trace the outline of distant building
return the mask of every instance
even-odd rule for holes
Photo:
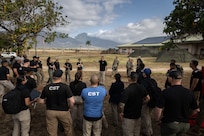
[[[163,44],[166,43],[170,41],[170,37],[168,36],[161,36],[159,37],[152,37],[146,38],[137,42],[120,45],[118,46],[120,55],[121,54],[129,54],[133,52],[137,51],[137,52],[141,50],[141,51],[148,50],[152,55],[153,56],[157,56],[160,47],[165,45]],[[204,41],[201,35],[190,35],[192,36],[187,35],[182,37],[184,38],[174,39],[174,43],[176,43],[179,48],[184,49],[191,53],[193,55],[199,58],[203,58],[204,56]]]
[[[166,36],[161,36],[159,37],[152,37],[146,38],[137,42],[133,43],[126,44],[120,45],[118,46],[119,50],[119,53],[122,54],[129,54],[135,51],[135,50],[139,50],[141,49],[145,50],[145,49],[149,50],[151,54],[157,55],[159,51],[159,47],[163,46],[164,44],[165,43],[170,41],[170,37]]]

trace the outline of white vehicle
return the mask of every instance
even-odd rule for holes
[[[5,58],[17,57],[17,56],[16,52],[4,52],[0,54],[2,55],[1,56]]]

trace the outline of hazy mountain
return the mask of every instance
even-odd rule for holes
[[[115,47],[121,43],[119,43],[109,40],[103,39],[95,37],[88,36],[87,33],[82,33],[78,35],[74,38],[77,40],[83,43],[87,43],[85,42],[90,41],[91,43],[91,45],[107,49],[110,48],[117,48]]]
[[[94,37],[91,37],[89,36],[85,33],[81,33],[74,38],[70,37],[66,38],[56,38],[55,41],[49,44],[42,42],[44,41],[42,37],[38,37],[38,43],[37,47],[40,48],[47,48],[66,49],[88,49],[86,48],[93,49],[101,49],[116,48],[117,45],[119,45],[119,43],[109,40],[102,39]],[[87,41],[89,41],[91,42],[91,46],[88,47],[86,44]]]

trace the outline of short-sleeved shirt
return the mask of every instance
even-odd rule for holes
[[[27,107],[25,103],[25,98],[30,98],[30,94],[28,89],[27,89],[25,85],[18,85],[17,84],[16,89],[21,92],[21,112],[23,110],[27,110],[28,109],[28,105]]]
[[[103,86],[99,86],[95,87],[91,87],[85,88],[83,89],[81,94],[82,98],[84,101],[84,117],[89,118],[101,118],[103,114],[102,113],[103,109],[103,105],[104,99],[107,93],[107,92]]]
[[[67,99],[73,96],[73,95],[70,88],[69,87],[69,86],[63,83],[54,83],[50,84],[44,87],[44,88],[40,97],[42,99],[46,99],[46,106],[47,110],[52,110],[63,111],[67,111],[69,109]]]
[[[0,80],[7,80],[7,76],[9,73],[9,69],[7,67],[3,66],[1,67],[0,68]]]
[[[29,76],[26,76],[27,80],[26,84],[25,85],[28,89],[30,93],[35,87],[36,89],[37,85],[35,79]]]
[[[190,81],[190,88],[192,84],[194,78],[199,79],[199,80],[196,86],[193,91],[201,91],[202,89],[202,74],[200,70],[196,69],[197,70],[192,71],[192,73]]]
[[[81,93],[83,89],[87,87],[85,83],[81,81],[76,81],[76,80],[72,82],[71,81],[70,86],[71,90],[74,96],[81,96]]]
[[[105,71],[106,70],[107,62],[104,60],[99,60],[100,71]]]
[[[56,69],[60,69],[60,63],[57,61],[55,61],[54,64]]]
[[[83,68],[83,62],[77,62],[76,66],[77,64],[77,70],[82,70]]]
[[[52,70],[54,69],[50,67],[54,65],[54,64],[50,62],[47,63],[48,69],[52,69]]]
[[[30,66],[33,67],[31,66],[36,66],[36,68],[32,68],[31,67],[32,71],[37,72],[37,68],[38,62],[33,60],[30,61]]]
[[[140,118],[141,114],[141,111],[143,103],[143,99],[148,95],[147,92],[143,86],[138,84],[139,83],[131,83],[124,91],[120,102],[125,104],[124,109],[124,115],[123,117],[131,119],[136,119]]]
[[[39,66],[39,68],[42,68],[42,63],[43,62],[39,61],[37,63]]]
[[[122,93],[124,90],[124,83],[121,81],[117,81],[113,83],[112,84],[109,90],[110,99],[109,100],[110,103],[119,104],[122,94]]]
[[[187,89],[180,85],[175,85],[168,88],[161,92],[161,94],[156,106],[160,108],[164,108],[163,111],[163,115],[162,122],[164,123],[168,123],[176,121],[179,122],[188,123],[190,113],[190,109],[193,110],[198,108],[197,104],[194,97],[193,93]]]
[[[18,74],[20,75],[24,75],[23,69],[21,65],[22,64],[20,64],[16,62],[13,64],[13,69],[17,69]],[[14,72],[14,77],[16,77],[17,76]]]
[[[67,70],[72,70],[72,66],[71,63],[66,63],[68,62],[65,63],[66,69]]]

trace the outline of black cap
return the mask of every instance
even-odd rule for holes
[[[24,63],[29,62],[31,61],[28,59],[24,59]]]
[[[168,76],[173,78],[174,79],[182,79],[182,73],[181,72],[176,70],[173,70],[169,72]]]
[[[61,77],[63,73],[63,71],[59,69],[58,69],[54,71],[53,76],[54,77]]]
[[[33,56],[33,58],[37,58],[37,56]]]
[[[2,60],[1,64],[6,63],[7,63],[9,62],[5,59],[3,60]]]

